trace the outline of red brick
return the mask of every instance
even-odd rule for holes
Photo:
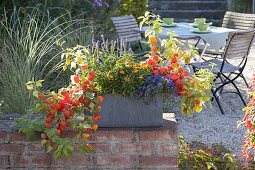
[[[28,165],[30,162],[30,156],[28,155],[16,154],[18,155],[14,155],[13,158],[13,164],[16,165]]]
[[[67,170],[67,168],[58,167],[54,167],[40,168],[35,168],[34,166],[33,170]]]
[[[31,153],[32,151],[32,153],[36,152],[40,152],[45,153],[45,146],[38,143],[39,144],[30,144],[26,146],[26,152]]]
[[[109,152],[107,153],[111,152],[111,145],[109,144],[100,143],[97,143],[93,144],[93,146],[95,150],[96,153],[106,153]]]
[[[9,165],[10,164],[9,161],[9,156],[5,155],[1,155],[0,158],[0,165]]]
[[[11,168],[11,170],[29,170],[29,168],[23,168],[25,167],[19,168],[14,167],[16,168]]]
[[[93,163],[93,156],[89,154],[88,155],[82,154],[78,154],[80,155],[74,155],[70,157],[64,157],[56,161],[57,164],[62,165],[82,165],[84,164],[89,165]]]
[[[0,131],[0,143],[4,143],[7,142],[7,132]]]
[[[162,141],[166,141],[176,143],[177,141],[177,132],[175,131],[140,131],[139,134],[139,140],[142,141],[155,141],[159,142]]]
[[[111,155],[106,155],[102,156],[98,156],[96,157],[97,163],[98,165],[102,166],[106,165],[110,165],[113,166],[111,165],[119,166],[132,167],[134,165],[135,161],[135,159],[133,157],[129,156],[112,155]]]
[[[177,166],[172,166],[174,167],[164,168],[160,168],[160,170],[179,170]]]
[[[132,141],[133,137],[133,131],[129,130],[119,130],[105,131],[101,130],[103,131],[97,131],[95,138],[98,141],[110,141],[108,140],[113,141]]]
[[[10,142],[15,142],[13,143],[18,142],[25,142],[26,140],[26,136],[24,134],[18,133],[11,133],[9,134],[10,138],[10,140],[9,138]]]
[[[156,153],[156,146],[152,143],[139,143],[137,146],[137,152],[140,154],[151,154],[149,155]]]
[[[21,144],[0,144],[0,151],[3,152],[7,152],[18,153],[22,153],[24,150],[25,146]]]
[[[141,156],[139,162],[142,167],[150,167],[167,166],[177,166],[178,162],[178,157],[176,156]]]
[[[152,154],[156,153],[156,148],[153,143],[120,143],[116,144],[116,153],[135,154],[135,153],[138,154]]]
[[[118,143],[120,144],[116,144],[116,152],[119,153],[127,153],[131,154],[132,153],[136,153],[137,149],[137,147],[136,143]]]
[[[159,150],[161,154],[165,154],[178,155],[178,147],[176,143],[176,145],[170,144],[160,144],[159,149]]]
[[[39,165],[37,164],[42,165],[50,165],[51,163],[51,155],[41,154],[37,154],[39,155],[33,155],[31,158],[31,163],[34,164]]]

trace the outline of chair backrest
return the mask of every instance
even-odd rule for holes
[[[251,29],[255,27],[255,14],[238,13],[229,11],[227,11],[223,19],[222,27],[236,29],[243,30],[247,30]]]
[[[134,29],[139,29],[138,25],[133,15],[128,15],[130,16],[113,17],[110,19],[112,20],[114,25],[117,32],[118,38],[121,38],[126,39],[126,42],[131,42],[141,40],[142,38],[140,33],[133,30]]]
[[[247,62],[247,58],[252,44],[255,32],[255,29],[250,29],[252,30],[238,31],[229,33],[229,37],[227,41],[223,55],[223,61],[220,70],[221,73],[223,69],[224,70],[226,62],[231,64],[237,67],[239,67],[239,71],[242,72]],[[226,67],[228,66],[227,64]]]
[[[230,33],[229,38],[227,42],[225,47],[225,51],[223,57],[227,59],[231,59],[244,58],[248,56],[252,43],[255,32],[255,29],[251,29],[251,30],[240,31],[232,32]]]

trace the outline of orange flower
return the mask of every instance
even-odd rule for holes
[[[152,46],[155,46],[153,47],[157,46],[157,38],[153,36],[150,36],[149,40]]]

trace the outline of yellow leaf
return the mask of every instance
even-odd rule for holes
[[[67,66],[70,65],[71,61],[68,57],[66,60],[66,64]]]
[[[34,96],[38,98],[38,91],[33,91],[33,96]]]
[[[32,91],[34,87],[34,82],[30,81],[27,83],[26,82],[26,86],[29,91]]]

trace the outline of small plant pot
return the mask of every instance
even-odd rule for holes
[[[158,95],[151,99],[152,100],[148,103],[141,99],[141,100],[136,99],[122,96],[120,95],[114,95],[110,94],[105,96],[105,99],[102,104],[101,116],[101,120],[98,123],[100,127],[131,127],[129,128],[136,127],[153,127],[162,126],[163,122],[163,101],[162,96]]]

